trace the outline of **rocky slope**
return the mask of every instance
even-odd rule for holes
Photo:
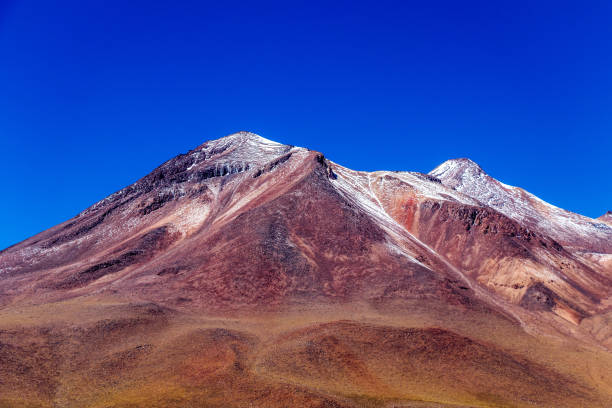
[[[503,406],[607,406],[612,399],[611,347],[612,229],[604,220],[593,220],[553,207],[522,190],[502,184],[465,159],[447,161],[429,174],[405,172],[356,172],[329,161],[321,153],[276,143],[244,131],[205,143],[186,154],[171,159],[134,184],[93,205],[74,218],[0,252],[0,354],[7,363],[0,372],[0,406],[285,406],[288,397],[294,406]],[[138,391],[142,384],[151,384],[151,391]]]
[[[612,211],[607,211],[606,214],[605,214],[601,216],[597,219],[608,224],[612,224]]]
[[[457,159],[444,162],[433,170],[429,174],[440,179],[443,184],[476,199],[485,205],[494,209],[532,229],[536,229],[548,235],[566,247],[578,250],[606,252],[612,252],[612,228],[596,220],[567,211],[547,203],[530,193],[518,187],[509,186],[494,179],[487,174],[475,163],[468,159]]]

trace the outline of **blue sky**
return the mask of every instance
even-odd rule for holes
[[[96,201],[137,180],[164,161],[199,144],[239,130],[250,130],[272,140],[319,150],[338,163],[360,170],[390,169],[427,172],[446,159],[469,156],[490,174],[508,184],[519,185],[557,206],[595,217],[612,208],[612,1],[509,1],[235,2],[78,1],[0,0],[0,175],[2,194],[0,205],[0,249],[68,219]]]

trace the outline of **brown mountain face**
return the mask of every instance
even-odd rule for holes
[[[603,215],[597,219],[608,224],[612,224],[612,211],[608,211]]]
[[[447,162],[428,174],[405,172],[356,172],[331,162],[318,152],[273,142],[248,132],[240,132],[204,144],[163,164],[146,177],[88,208],[74,218],[0,252],[0,407],[307,407],[522,407],[606,407],[612,405],[612,228],[605,219],[593,220],[558,209],[515,187],[503,185],[466,158]]]

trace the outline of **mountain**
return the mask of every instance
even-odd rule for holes
[[[556,240],[565,247],[581,251],[612,252],[612,228],[595,220],[559,208],[547,203],[530,193],[520,188],[507,185],[495,180],[487,174],[475,163],[468,159],[448,160],[433,170],[429,174],[440,179],[444,184],[473,198],[530,228],[539,230]]]
[[[612,222],[612,211],[607,211],[606,214],[605,214],[601,216],[597,219],[608,224],[611,224]]]
[[[247,406],[260,407],[305,406],[327,407],[444,406],[609,406],[612,402],[612,228],[602,220],[593,220],[557,208],[520,189],[501,184],[468,159],[449,160],[427,174],[412,172],[360,172],[345,168],[308,149],[276,143],[249,132],[240,132],[206,143],[161,165],[148,175],[80,213],[76,217],[0,252],[0,371],[0,406],[121,407]]]

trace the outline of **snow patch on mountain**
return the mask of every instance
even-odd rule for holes
[[[294,148],[293,146],[281,144],[262,137],[251,132],[241,131],[215,140],[209,141],[200,146],[197,150],[204,153],[208,157],[218,157],[223,156],[225,160],[248,163],[252,165],[263,165],[277,157],[287,153]]]

